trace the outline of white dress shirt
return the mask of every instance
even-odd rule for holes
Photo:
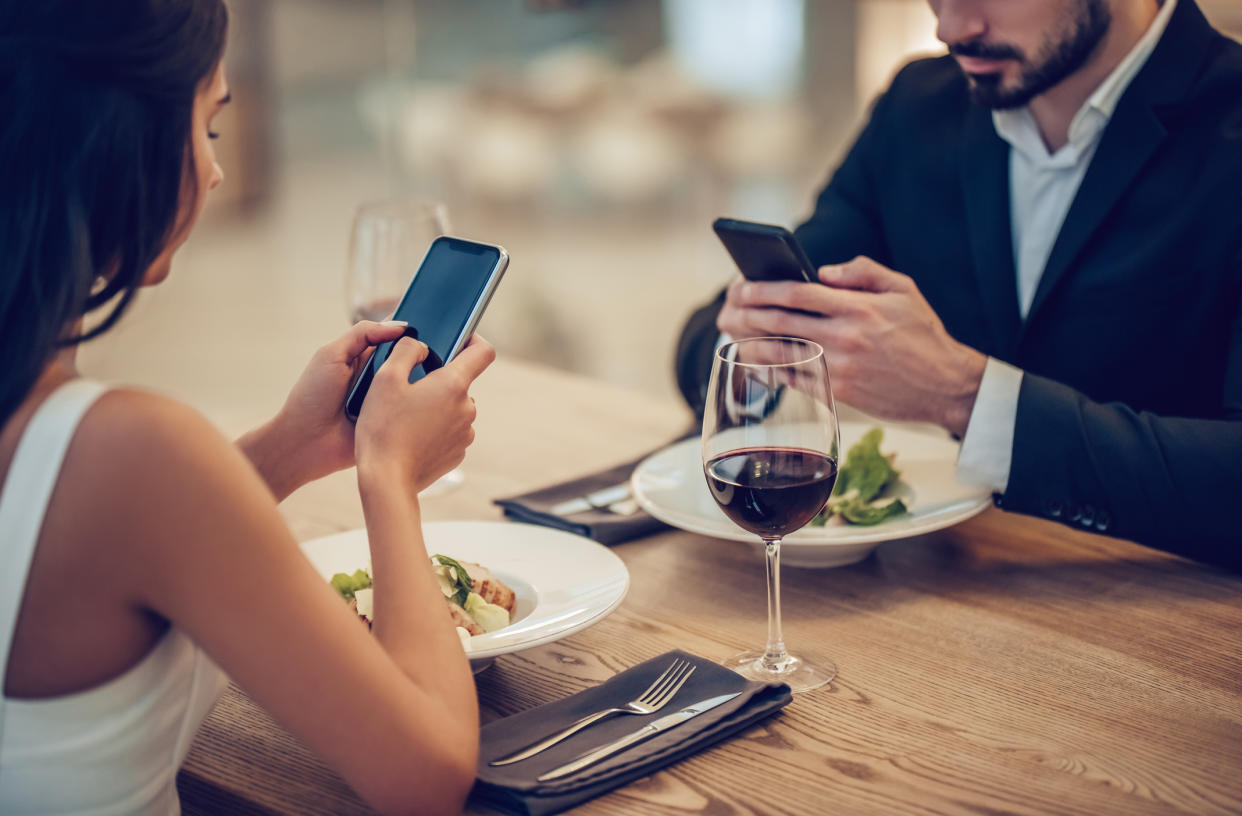
[[[996,133],[1010,145],[1010,196],[1011,226],[1020,314],[1025,321],[1049,255],[1105,129],[1123,93],[1147,61],[1165,31],[1177,0],[1165,0],[1157,17],[1141,39],[1075,114],[1068,131],[1068,144],[1050,154],[1028,107],[992,112]],[[957,474],[962,481],[988,486],[999,493],[1006,490],[1010,474],[1018,399],[1023,375],[1021,369],[989,357],[958,457]]]

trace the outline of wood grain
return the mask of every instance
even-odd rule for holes
[[[581,807],[591,814],[873,813],[910,814],[1221,814],[1242,812],[1242,578],[1130,544],[992,510],[941,534],[881,545],[874,556],[857,565],[827,570],[784,568],[785,636],[793,651],[829,655],[841,670],[830,688],[797,697],[784,713],[724,744]],[[485,722],[570,694],[669,649],[682,648],[717,660],[764,638],[763,565],[758,547],[671,531],[614,547],[631,572],[632,590],[617,613],[567,640],[500,658],[476,679]],[[426,503],[429,518],[498,518],[489,501],[621,462],[676,435],[688,418],[678,409],[621,390],[531,366],[500,362],[479,386],[479,441],[467,461],[465,487]],[[343,783],[238,690],[233,689],[207,721],[181,779],[185,813],[367,813]],[[303,539],[360,525],[361,515],[349,473],[295,494],[283,509]]]

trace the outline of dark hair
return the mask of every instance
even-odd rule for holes
[[[0,130],[0,298],[0,344],[5,372],[0,383],[0,422],[8,421],[59,348],[93,338],[113,326],[132,299],[149,267],[176,233],[184,195],[197,192],[192,167],[192,111],[197,91],[213,76],[224,52],[229,17],[221,0],[0,0],[0,111],[6,120]],[[113,301],[112,310],[88,333],[67,337],[78,318]]]

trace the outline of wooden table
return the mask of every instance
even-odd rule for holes
[[[914,813],[1115,814],[1242,813],[1242,578],[1126,543],[992,510],[931,538],[886,544],[861,564],[829,570],[784,569],[785,637],[793,649],[829,654],[841,668],[830,688],[799,696],[783,713],[725,744],[585,805],[584,813]],[[477,678],[484,719],[489,720],[573,693],[671,648],[683,648],[715,660],[762,643],[764,627],[763,565],[759,548],[673,530],[613,548],[630,569],[633,587],[619,610],[596,626],[557,643],[500,658]],[[462,488],[424,503],[428,519],[497,519],[491,499],[580,475],[632,457],[675,436],[689,420],[683,409],[598,383],[515,362],[502,360],[475,387],[481,413]],[[180,780],[186,814],[348,814],[369,812],[343,782],[235,688],[206,722]],[[283,509],[300,540],[362,525],[352,474],[341,474],[291,496]]]

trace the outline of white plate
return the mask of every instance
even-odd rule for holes
[[[961,484],[955,476],[958,445],[950,440],[892,425],[885,425],[881,451],[896,454],[895,466],[901,473],[902,487],[897,491],[911,512],[878,525],[807,527],[782,540],[782,561],[792,566],[827,567],[851,564],[867,556],[880,542],[925,534],[956,524],[979,513],[991,504],[989,489]],[[686,439],[649,457],[638,466],[631,477],[635,499],[651,515],[671,525],[708,536],[759,544],[757,537],[732,523],[716,504],[707,487],[702,468],[700,438]],[[840,423],[842,460],[851,445],[877,423]]]
[[[613,611],[622,601],[629,588],[629,574],[623,562],[608,549],[584,537],[530,524],[479,521],[427,522],[423,526],[427,551],[483,565],[515,591],[516,603],[512,623],[505,628],[471,638],[467,650],[472,662],[552,642],[591,626]],[[366,529],[358,529],[302,543],[303,552],[325,579],[339,572],[352,572],[369,564],[370,558]]]

